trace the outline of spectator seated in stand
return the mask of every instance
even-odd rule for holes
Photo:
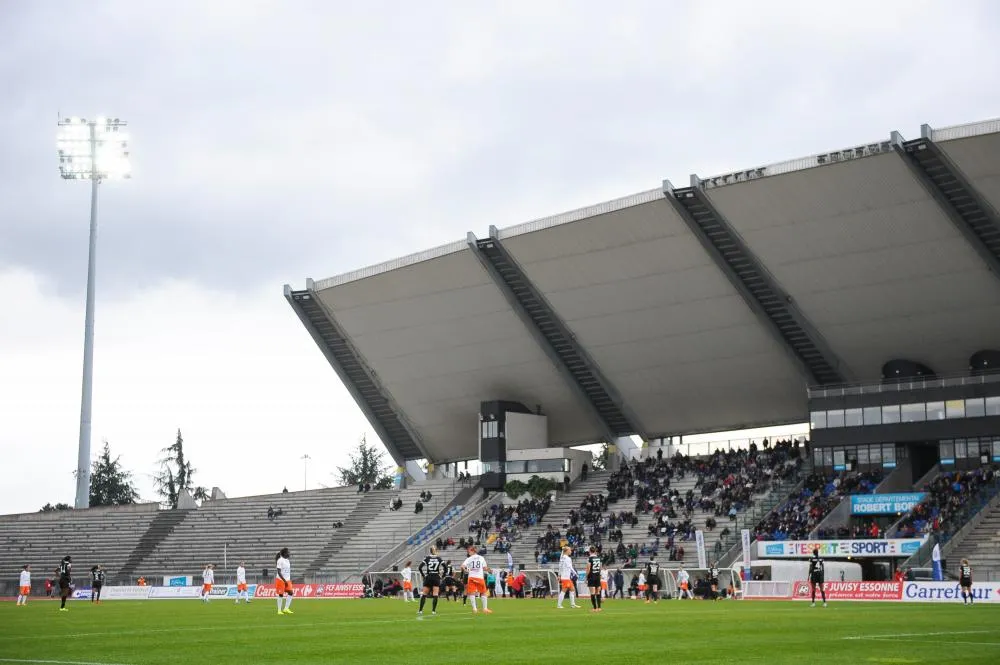
[[[896,533],[897,537],[916,537],[959,526],[951,523],[953,517],[983,488],[993,482],[996,477],[996,466],[992,465],[971,471],[943,473],[926,487],[927,497],[911,510],[910,514],[901,521]]]
[[[813,530],[845,496],[854,493],[871,493],[882,479],[881,472],[851,473],[844,472],[830,477],[819,474],[813,474],[808,477],[800,491],[792,494],[786,502],[766,516],[756,527],[756,537],[760,540],[800,540],[807,539]]]

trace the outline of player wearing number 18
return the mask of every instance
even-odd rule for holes
[[[587,565],[586,579],[594,612],[600,612],[602,608],[601,578],[602,564],[601,558],[597,550],[596,546],[590,546]]]

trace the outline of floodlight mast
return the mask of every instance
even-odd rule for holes
[[[126,125],[118,120],[105,120],[79,121],[72,118],[66,121],[60,120],[58,125],[67,132],[65,140],[60,140],[60,168],[63,179],[91,179],[91,191],[89,241],[83,370],[75,508],[88,508],[91,476],[91,452],[92,402],[96,269],[97,211],[99,185],[102,179],[116,174],[128,178],[126,141],[108,141],[107,135]],[[103,164],[99,157],[117,159],[118,172],[111,168],[111,164]],[[89,169],[82,169],[78,167],[80,158],[84,158],[84,165],[89,160]],[[109,143],[122,154],[112,154],[108,147]],[[88,145],[86,153],[80,148],[85,139]],[[85,126],[87,130],[86,140],[79,130]],[[98,138],[99,124],[104,135]],[[104,150],[99,152],[99,144]]]

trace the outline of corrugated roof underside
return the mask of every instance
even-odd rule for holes
[[[1000,330],[1000,285],[896,154],[888,154],[712,191],[709,197],[735,228],[859,380],[877,379],[883,362],[900,357],[923,361],[938,372],[965,371],[970,353],[996,344]]]
[[[649,432],[679,432],[752,423],[794,420],[805,417],[804,383],[786,354],[767,333],[663,196],[653,202],[503,240],[505,246],[552,305]]]
[[[519,401],[531,408],[540,403],[549,418],[550,437],[561,442],[595,441],[600,434],[560,376],[469,249],[325,290],[318,293],[364,357],[369,360],[381,380],[421,436],[431,455],[438,460],[476,457],[479,401],[497,399]]]

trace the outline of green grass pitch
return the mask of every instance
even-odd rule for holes
[[[654,606],[631,600],[606,601],[602,614],[593,614],[585,598],[580,609],[555,609],[554,601],[497,599],[489,603],[494,614],[473,616],[468,605],[441,602],[437,616],[415,620],[416,604],[393,600],[295,600],[292,616],[278,616],[274,599],[259,599],[246,607],[221,598],[206,605],[197,600],[107,601],[98,607],[86,601],[70,601],[70,612],[57,612],[58,603],[36,599],[21,609],[10,602],[0,604],[0,663],[71,663],[137,665],[208,663],[212,665],[367,663],[495,663],[499,664],[558,663],[757,663],[769,665],[816,663],[885,664],[1000,663],[1000,606],[964,607],[960,604],[833,603],[827,608],[810,608],[808,603],[735,601],[662,601]]]

